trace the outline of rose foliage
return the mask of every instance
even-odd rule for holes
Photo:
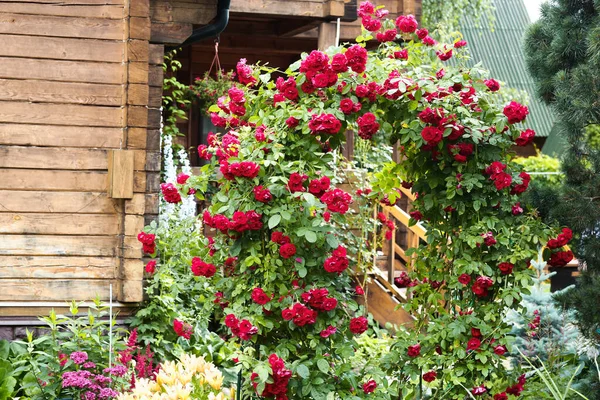
[[[522,135],[520,124],[527,116],[528,108],[513,101],[498,109],[494,100],[502,92],[488,87],[486,71],[442,65],[455,53],[463,51],[464,41],[455,45],[437,43],[410,15],[387,21],[385,11],[363,2],[359,10],[364,26],[363,41],[376,37],[382,44],[369,53],[362,43],[331,48],[326,52],[312,51],[272,81],[272,69],[247,65],[243,59],[237,66],[238,83],[210,109],[213,123],[227,129],[224,135],[210,135],[208,144],[199,151],[211,163],[177,189],[186,194],[190,187],[210,203],[201,218],[212,234],[187,259],[188,279],[215,287],[214,312],[219,332],[240,348],[234,359],[244,376],[244,392],[275,399],[304,399],[415,398],[429,392],[434,398],[461,399],[471,396],[488,399],[519,395],[526,382],[516,371],[506,371],[502,363],[511,343],[503,316],[518,305],[533,275],[527,263],[550,237],[555,238],[554,259],[561,261],[568,256],[563,250],[569,235],[558,237],[518,200],[528,186],[529,176],[511,162],[510,149]],[[382,135],[398,142],[402,163],[387,163],[362,195],[389,205],[397,202],[400,187],[411,188],[416,197],[411,223],[420,219],[427,229],[427,241],[414,250],[416,268],[405,277],[410,295],[404,308],[415,317],[413,324],[400,329],[389,352],[356,371],[350,361],[358,345],[355,338],[369,329],[364,309],[355,303],[356,290],[350,274],[357,259],[335,233],[335,226],[344,226],[356,196],[334,187],[333,152],[344,143],[346,129],[366,140]],[[177,326],[185,340],[192,332],[179,320]],[[206,195],[207,187],[217,188],[215,194]]]

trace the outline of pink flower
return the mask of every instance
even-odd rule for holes
[[[85,352],[75,352],[71,353],[69,358],[76,364],[80,365],[81,364],[85,363],[88,359],[88,354]]]
[[[186,339],[190,339],[193,331],[193,327],[189,324],[187,322],[183,322],[176,319],[173,322],[173,328],[175,332],[178,336],[183,337]]]

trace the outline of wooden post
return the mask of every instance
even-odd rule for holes
[[[319,25],[318,34],[318,50],[323,51],[330,47],[335,45],[336,29],[336,24],[328,22],[324,22]]]

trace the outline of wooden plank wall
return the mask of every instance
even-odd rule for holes
[[[157,130],[160,126],[158,77],[153,77],[154,88],[149,87],[149,63],[162,62],[150,46],[150,12],[148,0],[28,0],[14,1],[0,0],[0,147],[0,317],[3,313],[2,302],[87,300],[97,295],[108,300],[109,284],[113,284],[114,300],[133,302],[142,300],[143,267],[141,249],[135,237],[143,227],[145,213],[156,214],[159,166]],[[107,152],[112,149],[126,149],[134,152],[134,196],[128,200],[108,198],[107,193]],[[148,108],[150,95],[153,109]]]

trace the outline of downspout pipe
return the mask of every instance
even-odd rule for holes
[[[193,31],[192,35],[182,43],[179,47],[184,47],[211,37],[218,37],[221,32],[227,27],[229,20],[230,6],[231,0],[218,0],[217,7],[217,15],[212,23],[201,27]]]

